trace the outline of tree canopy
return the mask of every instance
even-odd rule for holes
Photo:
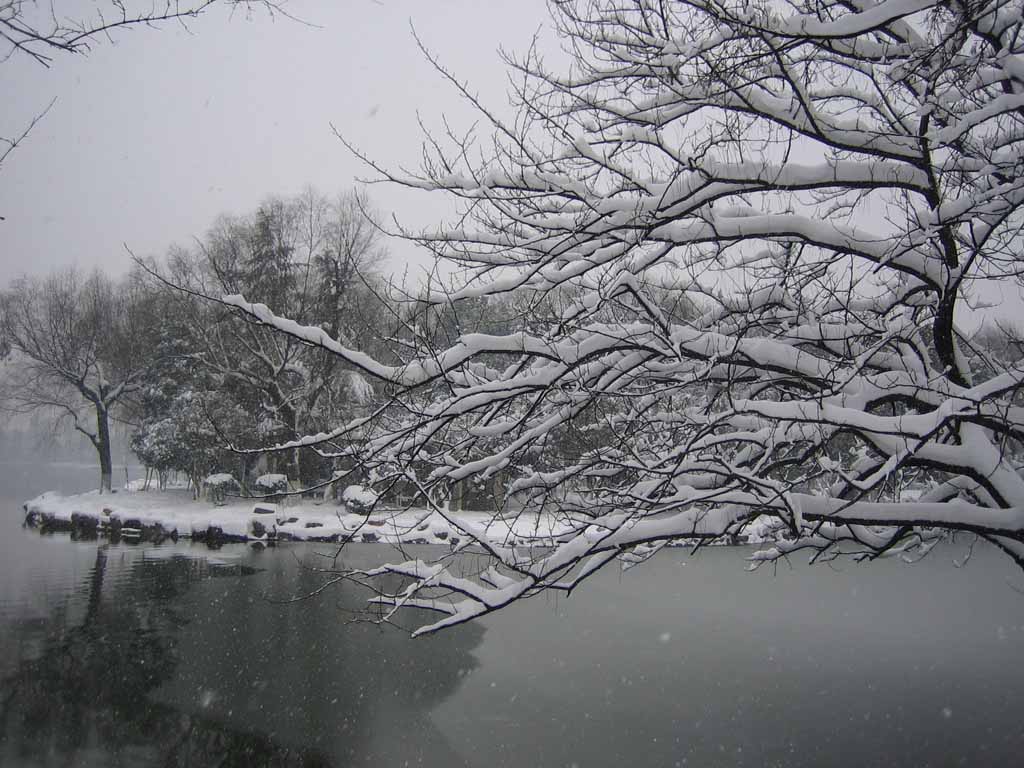
[[[336,357],[237,316],[201,297],[240,291],[274,305],[303,322],[317,325],[335,336],[371,338],[380,335],[376,269],[385,255],[378,232],[361,213],[369,201],[350,193],[330,198],[310,188],[297,196],[269,198],[248,215],[220,217],[192,249],[173,247],[165,263],[146,266],[151,277],[160,274],[166,307],[163,344],[169,354],[147,380],[141,419],[132,443],[144,464],[161,472],[180,471],[195,479],[215,470],[239,472],[243,488],[253,455],[231,455],[225,448],[257,451],[257,446],[292,440],[328,421],[350,418],[374,392],[370,385]],[[308,484],[331,476],[332,462],[310,450],[297,448],[272,458],[276,469]]]

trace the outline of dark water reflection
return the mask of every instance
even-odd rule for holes
[[[484,634],[483,626],[466,627],[451,636],[411,644],[404,634],[367,625],[346,625],[347,611],[362,606],[365,596],[343,586],[321,600],[288,606],[271,604],[263,596],[300,593],[318,585],[320,577],[299,565],[296,549],[258,552],[239,546],[216,552],[185,546],[137,547],[75,542],[64,536],[44,536],[22,529],[13,491],[18,491],[19,477],[10,477],[0,512],[0,704],[0,766],[236,766],[465,765],[427,714],[477,666],[472,652]],[[367,546],[359,556],[377,557],[382,550]]]
[[[313,585],[313,576],[277,553],[222,563],[180,554],[154,559],[101,546],[95,549],[95,566],[69,594],[69,600],[44,619],[3,616],[3,631],[19,660],[4,672],[0,710],[0,765],[158,765],[163,766],[248,765],[362,765],[421,764],[428,755],[434,764],[461,764],[427,715],[477,663],[471,654],[484,632],[474,626],[439,641],[411,644],[400,634],[366,626],[340,627],[338,602],[356,607],[359,598],[336,590],[331,600],[286,607],[267,603],[261,596],[282,581],[299,590]],[[260,569],[259,560],[270,560],[268,570]]]
[[[257,552],[241,546],[210,553],[200,548],[107,546],[24,532],[15,502],[0,503],[0,766],[461,766],[822,766],[1015,765],[1024,751],[1024,665],[1024,601],[1021,575],[990,550],[980,549],[963,570],[949,565],[965,549],[951,547],[913,568],[885,562],[869,568],[785,567],[776,575],[743,573],[742,550],[712,550],[691,561],[676,550],[625,576],[608,572],[569,600],[540,599],[438,637],[411,641],[398,632],[345,622],[365,596],[347,588],[333,589],[317,600],[281,607],[262,598],[310,590],[319,578],[297,564],[302,547]],[[370,564],[389,553],[386,547],[366,544],[347,553],[350,564]],[[10,476],[0,496],[22,498],[24,479]]]

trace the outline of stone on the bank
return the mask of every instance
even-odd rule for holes
[[[263,523],[256,519],[251,519],[249,526],[249,530],[252,536],[256,538],[261,538],[266,535],[267,529]]]

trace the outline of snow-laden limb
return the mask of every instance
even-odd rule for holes
[[[486,300],[511,308],[503,333],[462,328],[444,343],[418,335],[402,365],[382,365],[313,328],[303,328],[237,296],[225,301],[263,324],[330,351],[384,382],[394,399],[359,427],[361,455],[379,483],[411,482],[442,511],[471,489],[489,488],[499,521],[521,531],[541,516],[558,522],[548,540],[521,537],[500,547],[480,529],[463,531],[487,557],[398,564],[347,577],[382,583],[375,601],[394,610],[412,606],[441,613],[420,632],[457,624],[545,590],[570,590],[612,560],[641,564],[667,542],[772,538],[753,564],[808,551],[815,558],[924,557],[950,531],[983,537],[1024,566],[1024,365],[962,332],[958,323],[978,283],[1019,284],[1024,183],[1024,24],[1019,3],[952,4],[926,0],[686,3],[581,1],[553,3],[554,22],[576,59],[568,72],[551,72],[532,53],[515,60],[517,119],[504,123],[464,89],[493,135],[445,143],[429,138],[421,173],[409,176],[370,162],[383,179],[464,202],[459,223],[408,236],[460,270],[461,283],[423,300],[439,313]]]

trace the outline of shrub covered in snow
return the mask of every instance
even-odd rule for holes
[[[155,383],[143,394],[144,406],[147,414],[131,440],[132,449],[145,466],[156,471],[161,488],[165,487],[169,472],[185,473],[198,492],[205,476],[235,459],[224,447],[224,435],[231,435],[235,445],[240,445],[239,436],[247,427],[246,414],[239,406],[226,401],[214,392],[186,387],[171,398]],[[174,389],[174,381],[163,383],[165,389]]]
[[[227,473],[217,473],[208,476],[203,483],[205,492],[208,499],[218,505],[223,505],[227,494],[233,492],[238,492],[240,488],[239,484],[233,476]]]
[[[353,512],[361,514],[365,514],[369,512],[377,502],[379,496],[373,490],[357,485],[350,485],[345,490],[342,496],[343,503]]]
[[[289,489],[288,479],[286,475],[282,474],[264,474],[257,478],[255,485],[256,492],[263,495],[271,495],[288,493]]]

